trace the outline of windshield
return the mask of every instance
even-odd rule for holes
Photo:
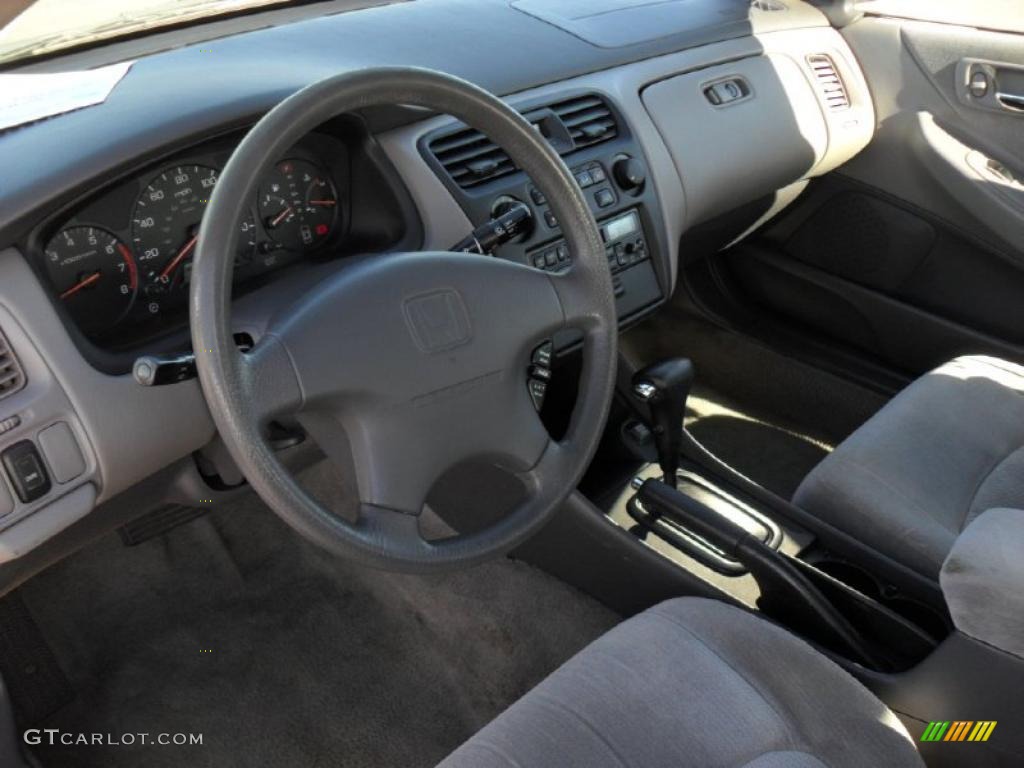
[[[291,4],[294,0],[15,0],[0,3],[0,63],[7,63],[105,39],[138,33],[165,25],[185,23],[207,17],[267,6]]]

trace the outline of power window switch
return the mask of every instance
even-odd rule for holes
[[[2,463],[16,493],[23,503],[29,503],[40,498],[50,491],[51,483],[41,457],[33,443],[28,440],[23,440],[6,449],[2,455]]]

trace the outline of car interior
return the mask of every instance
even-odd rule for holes
[[[718,767],[1018,766],[1024,763],[1024,14],[1018,0],[490,0],[154,1],[110,16],[39,0],[0,14],[0,234],[0,767],[169,766]]]

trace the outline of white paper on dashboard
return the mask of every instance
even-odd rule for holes
[[[0,130],[104,102],[116,85],[126,74],[133,62],[123,62],[117,64],[90,70],[56,73],[32,74],[0,74]]]

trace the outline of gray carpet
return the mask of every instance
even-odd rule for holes
[[[128,549],[113,535],[33,579],[19,591],[78,695],[40,725],[78,733],[203,733],[203,746],[65,746],[37,748],[37,755],[47,768],[166,766],[255,767],[432,766],[581,647],[614,624],[618,618],[586,596],[532,568],[506,559],[446,576],[416,577],[369,571],[335,560],[304,543],[258,501],[230,505],[144,544]]]

